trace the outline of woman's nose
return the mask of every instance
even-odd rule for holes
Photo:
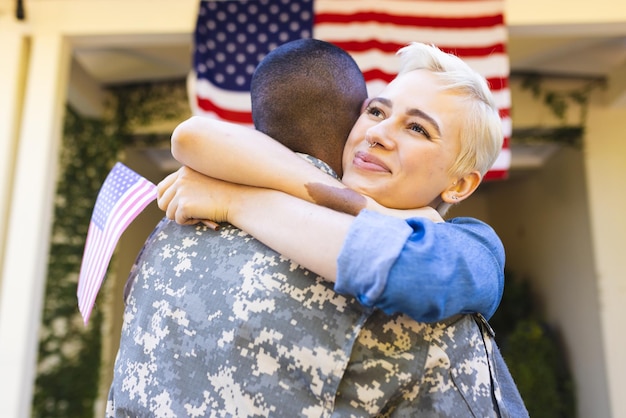
[[[366,140],[370,147],[380,146],[386,149],[390,149],[395,146],[395,142],[390,134],[390,129],[391,125],[388,120],[384,120],[369,128],[366,134]]]

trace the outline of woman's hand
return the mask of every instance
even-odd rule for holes
[[[213,222],[229,222],[228,216],[229,210],[234,200],[242,193],[245,186],[237,185],[208,177],[184,166],[177,171],[169,175],[158,184],[157,189],[158,193],[157,200],[159,208],[165,211],[168,218],[184,225],[195,224],[201,222],[215,229],[217,225]]]

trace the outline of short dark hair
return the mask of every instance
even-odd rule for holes
[[[348,135],[360,113],[362,104],[367,97],[366,85],[362,73],[353,58],[344,50],[328,42],[315,39],[301,39],[283,44],[272,51],[263,59],[256,69],[251,82],[252,114],[256,129],[262,131],[296,152],[307,153],[323,160],[341,175],[341,154]]]

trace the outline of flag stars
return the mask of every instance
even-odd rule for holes
[[[93,217],[93,221],[97,226],[102,227],[105,223],[114,205],[120,198],[137,180],[139,176],[123,165],[116,165],[107,178],[94,208]]]
[[[297,2],[274,0],[242,0],[235,2],[212,1],[201,2],[195,41],[197,46],[194,52],[194,67],[199,77],[223,89],[238,91],[248,91],[251,76],[259,61],[280,44],[293,40],[311,36],[313,20],[313,0],[301,0]]]
[[[227,7],[228,11],[231,13],[236,13],[238,11],[235,3],[230,3]]]

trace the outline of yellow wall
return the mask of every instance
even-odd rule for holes
[[[626,313],[626,276],[620,268],[624,253],[622,239],[626,232],[626,222],[623,216],[626,210],[626,198],[617,190],[624,190],[623,181],[626,177],[626,107],[612,107],[602,89],[593,93],[586,124],[583,151],[564,147],[551,157],[542,168],[523,172],[512,172],[510,180],[500,183],[486,184],[478,195],[472,198],[483,202],[456,208],[454,215],[465,214],[487,220],[501,236],[507,252],[507,270],[530,281],[550,325],[556,329],[565,344],[567,360],[575,379],[578,413],[580,417],[626,417],[626,403],[619,380],[626,368],[623,358],[626,340],[620,329],[620,320]],[[512,84],[513,128],[559,125],[556,118],[513,80]],[[569,123],[578,123],[579,109],[573,106],[567,117]],[[568,88],[567,84],[557,83],[550,88]]]
[[[586,178],[589,197],[588,204],[590,208],[591,239],[594,251],[596,284],[600,294],[599,302],[608,377],[607,375],[614,416],[626,416],[626,399],[621,381],[626,371],[626,361],[624,357],[626,346],[626,335],[623,331],[624,325],[622,321],[626,314],[626,274],[624,270],[624,257],[626,253],[623,241],[626,234],[626,202],[624,181],[626,177],[626,108],[609,108],[595,104],[590,110],[588,122],[588,138],[585,152]]]
[[[569,24],[599,25],[616,24],[622,25],[625,21],[626,11],[626,3],[612,0],[596,0],[592,2],[588,0],[505,0],[505,11],[507,23],[512,26],[529,27],[540,25],[549,25],[549,26]]]

